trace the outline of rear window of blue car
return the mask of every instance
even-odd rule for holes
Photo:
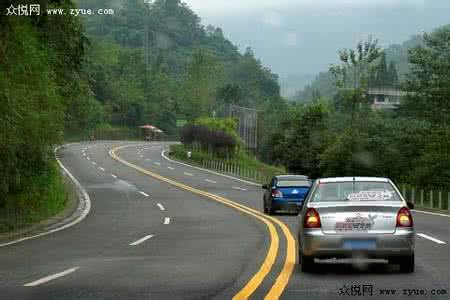
[[[278,180],[276,185],[278,186],[276,187],[309,187],[311,186],[311,182],[308,180]]]

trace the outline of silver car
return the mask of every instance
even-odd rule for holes
[[[414,272],[414,233],[413,220],[410,211],[413,207],[412,203],[406,202],[392,181],[386,178],[364,177],[341,177],[317,179],[310,190],[299,216],[300,220],[298,233],[299,251],[299,261],[303,273],[314,269],[315,259],[340,258],[353,258],[358,257],[387,259],[391,263],[400,264],[400,272]]]

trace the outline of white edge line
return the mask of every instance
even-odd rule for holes
[[[74,220],[60,227],[53,229],[49,231],[34,235],[25,237],[6,243],[0,244],[0,247],[2,247],[14,244],[31,239],[47,235],[56,232],[60,231],[75,225],[82,221],[89,213],[91,208],[91,201],[89,195],[79,182],[67,169],[55,155],[56,160],[60,167],[75,185],[77,188],[77,193],[80,199],[79,204],[77,208],[77,211],[81,209],[84,203],[84,208],[80,215]],[[61,146],[54,148],[54,153],[56,153],[61,147]],[[65,145],[64,146],[74,145],[79,143],[73,143]]]
[[[421,213],[427,214],[440,216],[445,217],[446,217],[450,218],[450,215],[438,213],[431,212],[419,210],[414,209],[414,210],[411,211]]]
[[[165,225],[170,224],[170,217],[165,217],[164,219],[164,223]]]
[[[446,242],[440,240],[427,235],[422,233],[418,233],[416,234],[424,238],[432,241],[439,244],[446,244]]]
[[[38,280],[25,284],[24,285],[24,286],[29,287],[31,287],[39,285],[58,278],[65,276],[76,271],[80,267],[73,267],[62,272],[47,276]]]
[[[194,166],[168,158],[165,154],[166,151],[167,153],[167,150],[163,150],[161,153],[161,156],[167,160],[171,162],[179,164],[192,168],[200,170],[213,174],[227,178],[235,180],[251,185],[256,186],[260,186],[260,184],[253,182],[245,180],[231,176],[215,172],[211,170],[205,169],[200,167]]]
[[[149,195],[142,191],[139,191],[139,193],[146,197],[149,197]]]
[[[155,235],[148,235],[134,242],[129,244],[131,246],[135,246],[153,237]]]
[[[157,205],[160,209],[161,211],[165,211],[165,209],[163,205],[159,203],[157,203]]]
[[[247,189],[239,187],[233,186],[232,187],[233,189],[243,191],[247,191]]]

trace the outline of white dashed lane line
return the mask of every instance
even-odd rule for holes
[[[175,170],[175,168],[171,167],[166,167],[171,170]]]
[[[118,177],[116,175],[112,174],[110,174],[113,178],[117,179]]]
[[[164,223],[165,225],[170,224],[170,220],[171,222],[170,217],[165,217],[164,219]]]
[[[429,240],[434,242],[438,244],[446,244],[446,242],[440,240],[430,236],[423,233],[417,233],[417,235],[421,237]]]
[[[90,160],[90,157],[85,158],[88,160]]]
[[[97,165],[97,163],[96,162],[92,162],[93,165]]]
[[[23,285],[27,287],[32,287],[40,285],[55,279],[65,276],[74,272],[78,269],[80,268],[78,267],[73,267],[62,272],[47,276],[38,280],[25,284]]]
[[[105,171],[105,169],[101,167],[99,167],[100,170]]]
[[[146,197],[149,197],[149,195],[142,191],[139,191],[139,193]]]
[[[209,179],[205,179],[206,182],[212,183],[216,184],[217,182]]]
[[[247,191],[247,189],[239,187],[233,186],[232,187],[233,189],[243,191]]]
[[[165,211],[165,209],[163,205],[159,203],[157,203],[157,205],[161,211]]]
[[[185,175],[190,176],[194,176],[194,174],[186,172],[184,172]]]
[[[155,163],[153,164],[160,165],[162,164],[158,162],[154,162]]]
[[[138,245],[147,240],[153,237],[155,235],[148,235],[134,242],[129,244],[130,246],[134,246]]]

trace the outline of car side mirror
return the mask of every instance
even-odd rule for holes
[[[414,209],[415,207],[415,206],[412,202],[408,201],[405,203],[407,203],[407,207],[410,209]]]
[[[267,184],[263,184],[262,187],[262,189],[269,189],[269,185]]]

